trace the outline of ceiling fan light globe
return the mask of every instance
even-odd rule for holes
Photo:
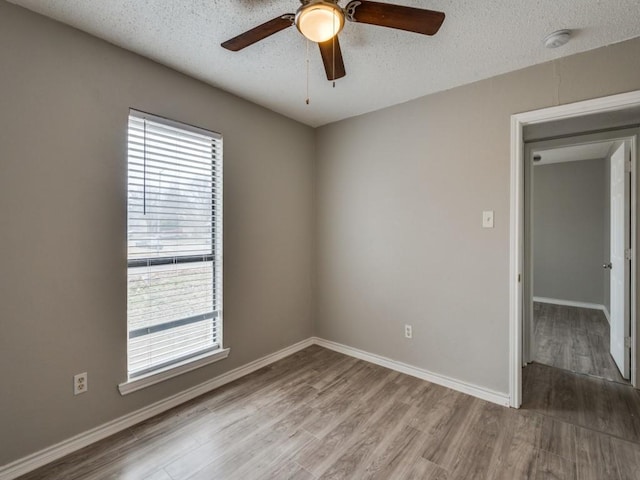
[[[331,39],[341,31],[344,25],[344,15],[340,7],[332,3],[321,1],[320,2],[303,5],[296,14],[295,23],[298,29],[305,37],[314,42],[320,43]]]

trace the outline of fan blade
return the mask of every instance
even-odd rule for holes
[[[345,10],[347,19],[352,21],[398,29],[428,35],[434,35],[439,29],[445,18],[445,14],[441,12],[397,5],[364,0],[353,0],[346,6]]]
[[[293,25],[295,14],[286,14],[279,17],[275,18],[222,43],[221,46],[232,51],[238,51],[270,36]]]
[[[318,43],[325,69],[327,77],[329,81],[344,77],[346,73],[339,41],[337,36],[334,36],[333,38],[324,42]],[[335,57],[334,54],[334,47],[335,49]]]

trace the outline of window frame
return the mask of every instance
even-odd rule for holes
[[[223,346],[223,254],[223,208],[222,204],[223,174],[223,137],[219,133],[130,108],[127,118],[127,145],[129,150],[131,119],[146,120],[165,126],[187,132],[210,137],[212,141],[219,142],[220,153],[212,158],[212,186],[217,192],[212,192],[217,201],[212,208],[212,236],[211,253],[207,255],[195,255],[201,262],[204,257],[211,257],[213,272],[213,286],[212,297],[214,306],[219,305],[212,319],[215,329],[216,321],[219,328],[217,334],[218,348],[194,353],[189,356],[173,361],[165,365],[160,365],[138,372],[133,375],[129,374],[129,342],[132,337],[129,328],[129,308],[127,308],[126,328],[127,364],[127,380],[118,385],[120,393],[124,395],[223,359],[229,355],[230,349]],[[188,263],[192,261],[186,255],[178,261],[172,262],[163,258],[150,257],[142,259],[129,259],[129,221],[127,221],[127,277],[129,277],[129,269],[141,266],[151,266],[175,263]],[[130,158],[127,152],[127,173],[130,168]],[[129,198],[130,187],[127,180],[127,199]],[[127,200],[127,220],[129,218],[129,200]]]

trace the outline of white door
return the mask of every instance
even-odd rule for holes
[[[622,375],[626,379],[630,379],[630,350],[625,341],[630,335],[629,308],[629,294],[630,262],[627,258],[626,252],[629,247],[629,215],[630,203],[629,198],[630,174],[625,167],[630,160],[630,149],[626,141],[611,155],[611,198],[610,233],[611,237],[610,250],[610,282],[610,319],[611,323],[610,336],[610,352]]]

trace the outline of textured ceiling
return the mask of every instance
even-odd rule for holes
[[[307,43],[293,26],[239,52],[230,52],[220,47],[220,43],[259,24],[285,13],[294,13],[299,4],[298,0],[9,0],[14,3],[85,31],[309,125],[317,126],[378,109],[432,93],[568,55],[640,36],[640,8],[638,0],[396,0],[389,2],[446,12],[446,19],[438,34],[431,37],[363,24],[347,23],[340,38],[348,76],[337,81],[335,89],[326,79],[317,46],[310,44],[309,106],[305,104],[307,84],[306,71]],[[543,49],[542,40],[548,33],[563,28],[574,29],[574,37],[569,44],[556,50]]]

